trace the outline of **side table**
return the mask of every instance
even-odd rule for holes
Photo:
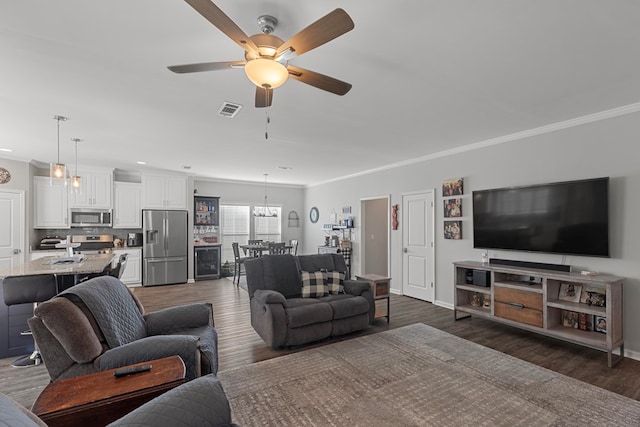
[[[379,318],[386,317],[388,323],[390,319],[390,282],[391,278],[375,274],[365,274],[363,275],[356,275],[356,279],[368,282],[370,284],[374,298],[374,303],[376,303],[375,319]],[[380,312],[376,301],[386,299],[386,312]]]
[[[117,378],[113,375],[114,369],[56,381],[46,386],[33,405],[32,411],[50,427],[63,426],[105,426],[128,413],[157,396],[185,382],[185,364],[178,355],[136,364],[129,366],[152,365],[152,370]]]

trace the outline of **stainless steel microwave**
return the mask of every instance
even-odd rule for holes
[[[71,227],[112,227],[112,214],[111,210],[89,209],[71,209]]]

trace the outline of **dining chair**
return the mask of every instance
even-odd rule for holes
[[[282,242],[278,243],[269,243],[268,247],[270,256],[271,255],[278,254],[286,254],[288,251],[286,247],[286,243]]]
[[[116,266],[112,268],[109,275],[116,277],[119,279],[121,278],[126,266],[128,258],[128,253],[125,253],[120,255],[119,260]]]
[[[35,309],[38,303],[46,301],[57,295],[58,291],[58,287],[56,275],[52,274],[40,274],[38,275],[14,276],[7,276],[2,281],[2,289],[5,305],[9,306],[21,304],[32,303]],[[44,362],[37,345],[34,340],[34,349],[32,353],[21,357],[13,362],[10,366],[17,367],[22,367],[35,366]],[[20,333],[20,335],[32,335],[31,329],[28,329]]]
[[[233,283],[239,286],[240,279],[241,274],[242,276],[244,262],[249,259],[252,259],[253,257],[240,257],[239,245],[237,242],[233,242],[232,245],[234,256],[234,272]],[[237,282],[235,281],[237,277]]]
[[[291,239],[289,243],[290,248],[288,249],[290,254],[295,255],[293,256],[297,255],[298,244],[298,240],[292,239]]]

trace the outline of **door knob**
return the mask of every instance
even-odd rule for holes
[[[13,249],[13,254],[19,254],[21,253],[21,249]]]
[[[407,248],[403,248],[403,252],[406,253],[408,252],[408,249]]]

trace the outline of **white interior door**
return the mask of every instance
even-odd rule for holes
[[[24,192],[0,191],[0,269],[7,269],[24,262]]]
[[[434,300],[434,271],[435,267],[434,258],[434,191],[428,191],[423,193],[412,194],[403,196],[402,215],[403,245],[403,294],[412,297],[431,302]]]

